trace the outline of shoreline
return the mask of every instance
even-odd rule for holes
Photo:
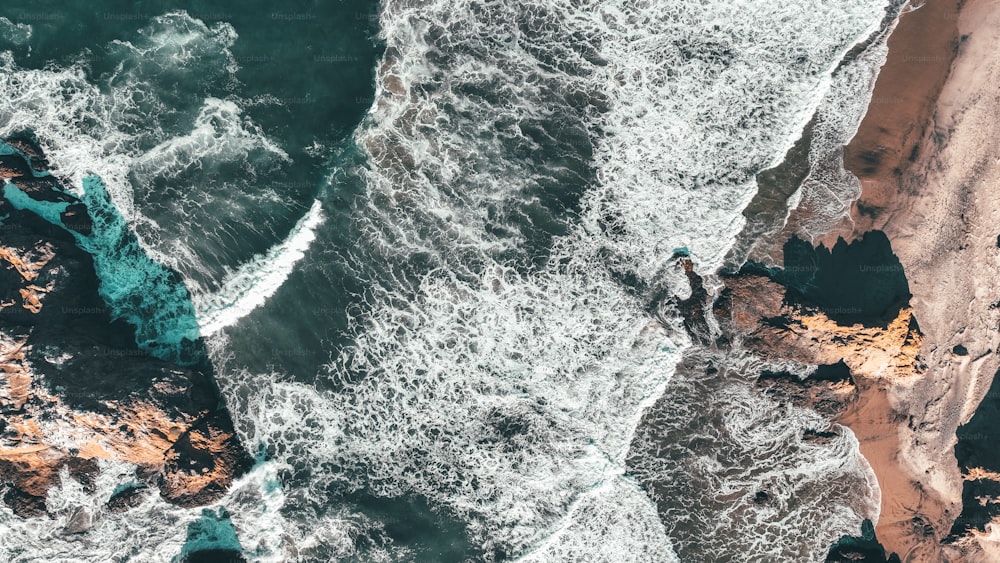
[[[861,181],[862,191],[851,210],[855,236],[874,229],[881,229],[893,211],[894,198],[908,169],[921,158],[925,158],[933,150],[921,142],[930,126],[935,107],[946,82],[959,45],[958,19],[965,0],[932,0],[915,10],[904,11],[888,39],[888,58],[879,72],[868,108],[854,136],[844,148],[844,166]]]
[[[855,136],[844,149],[844,165],[861,180],[862,193],[852,206],[852,239],[877,228],[887,235],[911,286],[911,304],[923,338],[918,358],[923,372],[915,382],[859,378],[859,397],[839,420],[854,432],[883,492],[876,534],[888,552],[897,552],[904,561],[997,560],[1000,544],[980,531],[957,537],[952,535],[954,522],[963,518],[963,488],[968,488],[955,455],[958,428],[969,422],[988,389],[998,368],[996,328],[1000,322],[994,303],[1000,294],[1000,257],[997,250],[1000,227],[1000,198],[989,181],[989,170],[1000,171],[1000,147],[988,135],[999,106],[992,80],[1000,76],[999,51],[995,46],[1000,10],[987,0],[932,1],[902,15],[888,42],[888,59],[880,71],[867,112]]]
[[[870,101],[852,138],[843,145],[843,167],[857,178],[860,189],[843,200],[845,219],[798,238],[809,207],[797,208],[798,222],[790,218],[768,248],[784,253],[778,269],[744,269],[725,281],[729,293],[762,317],[720,308],[724,324],[760,356],[812,365],[847,364],[854,392],[844,397],[833,420],[852,431],[876,481],[879,510],[873,532],[882,548],[908,562],[1000,561],[1000,455],[992,452],[993,426],[1000,417],[1000,387],[988,395],[1000,362],[1000,184],[1000,141],[992,136],[1000,111],[1000,99],[994,85],[1000,83],[1000,7],[990,0],[929,0],[918,8],[903,10],[887,39],[885,61],[874,80]],[[893,288],[879,279],[895,272],[904,279],[900,313],[889,324],[871,322],[884,303],[871,299]],[[803,254],[841,256],[826,265],[825,283],[801,284]],[[785,296],[780,307],[744,288],[762,283]],[[803,379],[801,392],[812,402],[823,379]],[[854,245],[869,245],[880,237],[885,248],[875,254]],[[798,153],[789,152],[784,165],[770,172],[781,174]],[[883,321],[893,318],[892,307],[882,312]],[[754,281],[762,274],[771,282]],[[850,540],[839,548],[852,550]],[[826,398],[814,406],[828,407]]]

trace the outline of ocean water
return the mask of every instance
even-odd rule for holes
[[[48,498],[54,519],[37,527],[0,509],[3,560],[178,561],[197,547],[236,546],[252,561],[647,561],[811,559],[873,512],[874,489],[848,430],[824,448],[806,448],[792,437],[812,420],[807,412],[776,418],[747,382],[762,365],[727,356],[725,374],[707,382],[678,366],[681,359],[709,355],[687,335],[678,314],[652,296],[685,296],[690,291],[675,253],[682,248],[710,283],[743,227],[742,210],[756,194],[755,173],[777,164],[818,109],[838,132],[836,105],[863,98],[879,54],[858,58],[856,76],[834,73],[850,49],[880,29],[887,2],[871,0],[747,3],[719,2],[387,0],[376,2],[192,3],[183,10],[158,2],[98,2],[71,8],[51,1],[0,10],[0,135],[33,131],[58,173],[95,206],[113,205],[108,227],[140,248],[143,256],[180,274],[173,291],[148,292],[134,322],[159,328],[157,314],[186,294],[240,436],[258,457],[258,465],[209,511],[168,506],[153,493],[126,515],[107,514],[99,507],[132,473],[122,464],[104,461],[96,493],[87,494],[69,478]],[[79,505],[99,515],[88,533],[69,537],[59,532]],[[745,500],[764,482],[796,499],[760,507]],[[122,271],[101,269],[107,288],[128,288]],[[713,440],[686,442],[698,428],[716,428]],[[764,454],[774,456],[773,468],[757,463]],[[694,487],[705,478],[717,488]]]

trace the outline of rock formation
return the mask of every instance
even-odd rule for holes
[[[853,429],[882,489],[881,510],[875,529],[887,552],[897,552],[904,561],[1000,561],[1000,460],[993,456],[998,412],[996,376],[1000,367],[1000,209],[995,178],[1000,177],[1000,142],[994,131],[1000,105],[995,86],[1000,75],[1000,10],[989,0],[939,0],[905,8],[888,42],[888,59],[879,74],[868,111],[843,155],[845,167],[860,180],[861,193],[849,216],[825,233],[804,233],[792,227],[816,209],[794,209],[779,236],[748,220],[751,235],[736,252],[736,259],[746,255],[750,244],[767,263],[782,263],[776,252],[794,231],[830,248],[877,234],[891,244],[894,261],[871,263],[866,271],[842,267],[846,275],[815,278],[807,260],[785,265],[784,273],[751,268],[725,280],[727,288],[715,308],[728,338],[736,338],[764,356],[821,364],[843,359],[856,390],[836,412],[835,419]],[[808,127],[799,143],[788,154],[789,163],[770,171],[762,185],[771,187],[759,206],[769,209],[802,180],[802,149],[811,135]],[[861,309],[877,310],[889,301],[863,302],[866,294],[885,291],[892,283],[861,289],[850,286],[896,270],[905,274],[907,298],[886,309],[883,318],[854,318]],[[798,393],[803,401],[832,398],[816,381],[797,382],[778,377],[760,383],[783,393]],[[830,299],[818,303],[817,291]],[[810,257],[825,259],[821,251]]]
[[[12,203],[7,196],[0,200],[0,364],[4,376],[0,380],[0,480],[4,502],[22,517],[45,515],[47,492],[65,473],[90,489],[102,458],[134,463],[138,485],[125,489],[109,500],[108,509],[122,510],[134,503],[143,486],[156,487],[164,499],[186,507],[210,503],[222,495],[234,478],[248,469],[252,461],[237,439],[231,420],[222,403],[205,356],[186,366],[155,358],[136,344],[136,328],[118,316],[102,297],[93,257],[77,245],[73,233],[88,235],[93,225],[87,207],[64,186],[61,179],[47,172],[47,161],[30,137],[8,140],[0,156],[0,176],[32,200],[63,204],[60,225]],[[86,529],[91,515],[80,515],[78,531]]]
[[[723,278],[725,288],[715,302],[713,311],[727,340],[735,342],[765,358],[819,366],[814,374],[803,381],[791,375],[763,373],[757,385],[812,408],[851,428],[860,442],[861,451],[877,475],[883,498],[878,528],[893,541],[904,560],[938,560],[955,556],[959,549],[945,545],[952,519],[960,508],[926,492],[913,474],[904,455],[906,441],[923,430],[921,420],[907,413],[909,405],[899,400],[901,389],[911,389],[926,380],[928,368],[921,354],[927,344],[908,301],[906,278],[884,236],[874,232],[850,244],[840,241],[830,251],[822,247],[814,249],[794,240],[784,245],[786,270],[758,271],[751,265],[740,274]],[[892,470],[907,466],[906,473]]]
[[[905,424],[899,426],[901,461],[889,473],[903,472],[919,483],[928,503],[942,506],[930,536],[923,536],[924,543],[943,541],[962,550],[961,556],[930,550],[920,560],[1000,560],[1000,526],[989,521],[987,508],[998,502],[996,487],[986,476],[1000,468],[987,452],[994,450],[996,418],[988,415],[993,400],[988,393],[1000,365],[1000,307],[1000,255],[997,238],[1000,216],[996,180],[1000,175],[1000,143],[995,132],[1000,106],[995,84],[1000,77],[1000,11],[994,1],[931,2],[903,18],[876,86],[875,98],[899,101],[870,110],[844,155],[847,167],[862,181],[862,193],[852,217],[856,235],[871,227],[885,231],[906,273],[913,295],[911,303],[924,338],[919,353],[926,370],[919,381],[887,389]],[[881,518],[878,524],[879,537],[900,551],[915,547],[907,532],[898,541],[890,530],[892,519]],[[923,516],[898,509],[898,530],[906,530],[906,520]]]

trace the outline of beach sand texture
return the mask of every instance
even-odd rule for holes
[[[861,398],[841,420],[855,432],[882,488],[882,509],[876,532],[882,544],[906,561],[1000,561],[1000,538],[977,534],[942,545],[960,511],[963,478],[955,458],[956,429],[971,418],[1000,366],[1000,311],[995,304],[1000,301],[1000,150],[997,123],[1000,113],[1000,3],[993,0],[930,0],[917,9],[904,14],[889,40],[889,57],[878,78],[869,110],[852,142],[845,148],[845,165],[862,180],[862,194],[853,207],[854,237],[874,228],[884,230],[902,264],[913,295],[911,303],[924,340],[918,358],[921,377],[899,382],[888,380],[860,384]],[[967,349],[967,354],[956,353],[955,345]]]

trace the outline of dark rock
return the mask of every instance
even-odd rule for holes
[[[703,342],[707,340],[710,334],[710,330],[706,318],[707,310],[709,306],[709,297],[702,278],[694,270],[694,266],[690,258],[685,257],[682,261],[682,265],[689,283],[691,294],[687,299],[680,301],[679,308],[683,316],[685,325],[691,335],[700,338]]]
[[[137,329],[124,320],[115,318],[101,295],[93,256],[79,247],[73,233],[89,233],[91,222],[88,207],[67,192],[58,177],[46,174],[44,155],[27,137],[8,143],[23,153],[0,156],[0,173],[33,200],[68,203],[58,226],[32,212],[15,208],[6,197],[0,197],[0,216],[5,216],[0,244],[0,365],[7,377],[0,381],[0,481],[9,488],[3,499],[19,516],[31,517],[45,514],[45,495],[63,467],[89,491],[93,491],[99,468],[94,458],[105,457],[131,462],[138,467],[137,476],[146,483],[162,485],[165,499],[189,506],[213,501],[223,494],[233,479],[248,469],[253,462],[240,443],[214,383],[210,364],[203,360],[184,366],[152,356],[137,344]],[[39,420],[67,425],[81,441],[66,450],[48,443]],[[109,509],[124,510],[142,498],[137,487],[118,492],[108,503]],[[181,466],[193,464],[199,469],[198,479],[174,479]],[[194,341],[191,357],[204,358],[203,343]],[[84,516],[80,516],[74,527],[82,527]]]
[[[105,505],[111,512],[122,512],[139,505],[142,501],[146,486],[142,485],[130,485],[114,493]]]
[[[861,528],[862,532],[861,536],[843,536],[831,549],[826,559],[826,563],[901,563],[899,556],[894,553],[887,555],[885,549],[878,541],[875,535],[874,526],[870,520],[864,519]]]
[[[810,408],[831,418],[841,415],[856,395],[854,382],[848,369],[846,377],[835,377],[826,372],[819,378],[811,376],[803,380],[791,373],[765,371],[758,377],[757,386],[778,402],[789,402],[799,407]],[[853,392],[846,395],[837,388],[848,384]],[[831,367],[829,371],[841,373],[839,369]]]
[[[24,518],[44,516],[46,513],[45,498],[40,496],[32,495],[17,488],[12,488],[4,495],[3,500],[6,505],[12,509],[15,514]]]
[[[810,443],[819,444],[827,444],[839,435],[837,432],[814,430],[816,429],[806,429],[803,434],[803,440],[804,440]]]
[[[655,316],[661,316],[664,308],[680,313],[689,334],[697,340],[706,343],[710,340],[711,332],[706,316],[711,308],[708,291],[705,289],[703,279],[695,272],[693,263],[685,249],[679,249],[673,256],[674,264],[682,267],[689,283],[690,295],[686,298],[681,300],[669,294],[667,289],[662,289],[650,298],[649,312]]]
[[[49,170],[50,166],[47,159],[39,147],[37,138],[30,132],[22,132],[12,136],[4,140],[7,144],[17,149],[27,157],[33,170],[37,172],[44,172]]]
[[[96,484],[96,478],[99,472],[99,467],[95,459],[88,459],[77,457],[73,457],[68,460],[67,465],[70,475],[83,485],[84,490],[89,493],[94,493]]]
[[[213,502],[223,495],[232,479],[248,471],[253,466],[253,460],[240,445],[228,414],[223,411],[215,411],[191,428],[177,440],[166,454],[166,462],[158,482],[163,498],[182,506],[201,506]]]
[[[188,554],[181,560],[185,563],[246,563],[246,559],[239,551],[222,549],[209,549]]]
[[[934,529],[930,522],[921,516],[915,516],[910,520],[913,527],[914,534],[925,537],[934,537]]]
[[[741,272],[747,274],[764,274],[787,288],[786,299],[805,306],[817,308],[837,323],[848,326],[858,323],[868,326],[886,327],[910,301],[909,287],[901,264],[893,252],[887,237],[880,231],[871,231],[849,244],[840,238],[831,250],[821,245],[816,247],[794,236],[785,245],[783,251],[784,269],[769,269],[749,262]]]
[[[850,369],[843,360],[833,364],[821,365],[817,366],[816,370],[810,375],[810,379],[819,381],[842,382],[853,382]]]
[[[968,479],[963,482],[962,501],[962,511],[952,527],[948,540],[955,541],[974,530],[986,533],[986,527],[996,517],[1000,516],[1000,504],[992,501],[1000,499],[1000,482],[994,476],[1000,472],[1000,449],[996,448],[997,440],[996,426],[1000,418],[1000,372],[994,375],[990,388],[967,424],[959,427],[957,431],[958,442],[955,447],[955,454],[959,467],[965,475],[973,468],[982,470],[980,479]],[[981,497],[988,500],[984,503],[980,502]]]

